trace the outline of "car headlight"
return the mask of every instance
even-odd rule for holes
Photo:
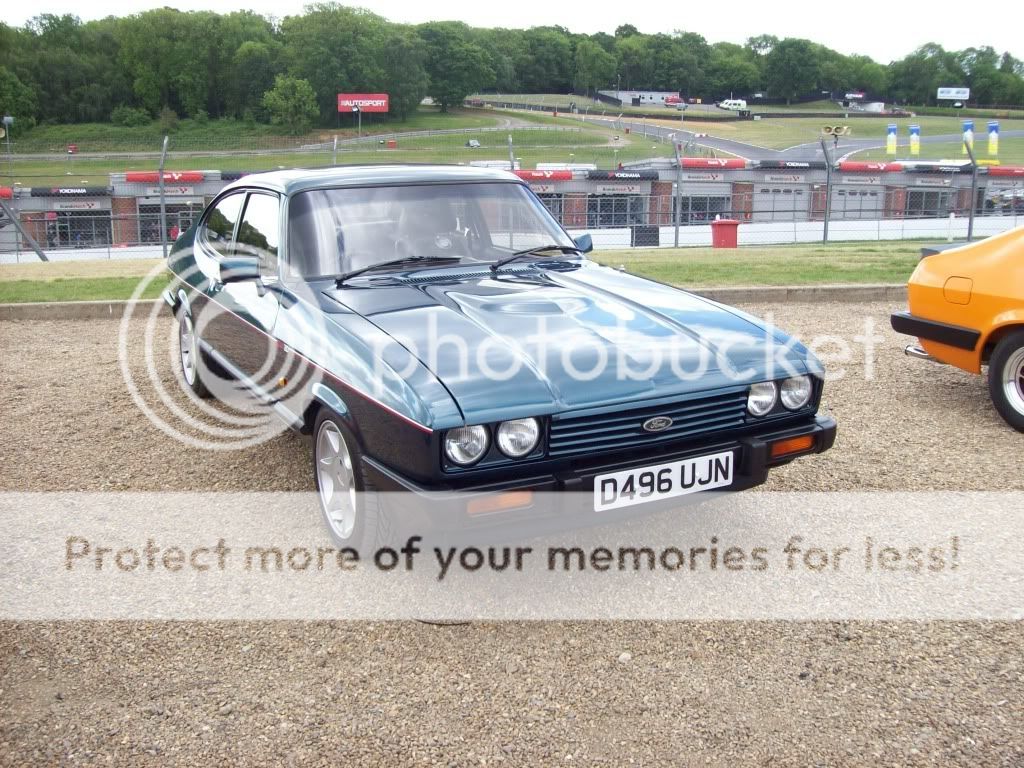
[[[511,458],[519,458],[528,454],[536,447],[540,437],[540,426],[538,420],[534,418],[525,418],[503,422],[497,427],[496,440],[497,444],[502,453]]]
[[[776,403],[778,395],[778,388],[775,382],[759,382],[751,386],[748,397],[747,408],[752,415],[759,417],[764,416],[772,410]]]
[[[780,398],[784,406],[790,410],[796,410],[806,405],[809,401],[811,397],[813,389],[810,377],[806,375],[789,378],[783,381],[780,390]]]
[[[480,459],[486,452],[489,444],[488,430],[484,427],[479,425],[454,428],[448,431],[444,440],[444,450],[447,457],[456,464],[463,466],[471,465]]]

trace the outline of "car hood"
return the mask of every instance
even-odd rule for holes
[[[372,286],[331,289],[325,294],[377,326],[427,367],[446,387],[469,423],[549,413],[748,386],[751,382],[800,373],[821,371],[820,364],[795,340],[745,314],[706,299],[645,279],[587,263],[578,267],[540,272],[519,270],[493,275],[486,269],[449,276],[439,270],[388,279]]]

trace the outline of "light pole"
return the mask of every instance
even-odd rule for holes
[[[361,108],[357,105],[352,105],[352,112],[357,114],[358,125],[357,132],[357,138],[361,138]]]
[[[8,161],[9,175],[13,180],[13,168],[10,139],[11,127],[14,121],[13,117],[9,115],[4,115],[2,118],[2,123],[6,140]]]

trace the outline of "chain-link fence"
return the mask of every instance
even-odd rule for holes
[[[719,218],[739,221],[738,244],[780,244],[830,240],[954,239],[995,233],[1024,223],[1024,175],[959,172],[860,174],[819,169],[770,171],[746,161],[715,157],[713,152],[675,143],[675,135],[636,123],[531,122],[511,113],[485,125],[355,135],[351,128],[298,140],[274,136],[169,136],[165,156],[162,137],[149,136],[132,142],[97,134],[63,146],[41,140],[13,143],[0,180],[0,262],[32,261],[50,259],[161,257],[166,244],[188,229],[224,185],[248,173],[278,169],[373,163],[444,163],[514,168],[555,216],[571,233],[592,232],[597,249],[712,245],[712,222]],[[676,159],[681,148],[687,154],[682,169]]]

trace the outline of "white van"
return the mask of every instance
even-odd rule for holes
[[[730,100],[725,100],[719,103],[718,106],[723,109],[735,111],[746,110],[747,108],[747,103],[745,100],[737,99],[728,99]]]

